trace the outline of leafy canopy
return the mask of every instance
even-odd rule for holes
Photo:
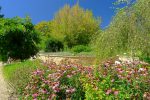
[[[59,38],[59,40],[64,41],[67,46],[70,47],[77,45],[86,45],[90,42],[91,38],[100,28],[99,23],[100,25],[100,20],[95,18],[92,13],[91,11],[82,9],[78,4],[77,4],[72,7],[68,6],[70,5],[65,5],[62,9],[61,8],[55,16],[54,20],[52,22],[52,32],[53,36]]]
[[[39,36],[35,29],[34,30],[34,25],[32,24],[30,19],[28,17],[24,19],[22,19],[18,17],[15,18],[9,19],[0,18],[0,55],[2,56],[3,60],[7,60],[9,56],[10,57],[14,59],[22,59],[20,60],[26,59],[30,57],[35,55],[38,51],[38,49],[37,45],[39,42],[40,41]]]

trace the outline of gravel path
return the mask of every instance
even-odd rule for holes
[[[18,100],[15,98],[14,97],[11,92],[9,88],[8,90],[8,86],[4,79],[2,71],[2,64],[0,61],[0,100]]]
[[[9,92],[7,88],[7,85],[3,77],[2,70],[2,63],[0,63],[0,100],[8,100],[9,96]]]

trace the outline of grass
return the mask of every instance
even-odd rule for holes
[[[22,90],[23,88],[24,90],[24,88],[28,82],[30,78],[29,76],[30,76],[32,71],[36,69],[41,67],[41,65],[40,60],[36,60],[32,61],[28,60],[27,61],[21,62],[17,62],[12,64],[6,65],[3,67],[3,73],[4,77],[6,80],[14,90],[17,94],[21,94]]]

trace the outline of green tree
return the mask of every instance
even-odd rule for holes
[[[92,13],[91,11],[82,9],[78,4],[77,4],[72,7],[71,7],[68,5],[66,5],[61,9],[59,11],[55,16],[54,20],[52,22],[52,35],[59,38],[59,40],[64,41],[67,46],[70,47],[77,45],[86,45],[90,42],[91,38],[100,28],[99,23],[100,25],[100,20],[95,18]]]
[[[149,30],[150,24],[150,7],[149,9],[150,4],[150,0],[139,0],[133,3],[129,6],[128,5],[122,9],[120,9],[114,18],[110,25],[105,31],[101,32],[97,39],[96,40],[95,44],[94,44],[98,54],[101,59],[117,55],[117,54],[121,54],[125,52],[129,54],[131,56],[145,55],[149,56],[150,42],[150,28]]]
[[[52,30],[51,26],[51,22],[49,21],[50,22],[43,21],[41,22],[36,25],[35,24],[35,29],[40,32],[40,36],[42,39],[40,44],[39,45],[40,49],[43,50],[46,48],[46,44],[45,44],[48,40],[48,39],[52,37],[51,34],[51,30]]]
[[[7,60],[9,56],[10,57],[14,59],[21,59],[21,60],[29,58],[32,56],[36,55],[37,51],[38,53],[38,49],[37,45],[39,42],[40,41],[39,36],[35,29],[34,30],[34,26],[31,22],[30,18],[28,17],[27,17],[24,19],[22,19],[18,17],[15,18],[9,19],[10,18],[4,19],[0,19],[1,24],[0,25],[0,54],[3,58],[3,60]]]
[[[40,33],[41,31],[41,35],[45,37],[49,37],[51,34],[51,30],[52,30],[51,26],[51,22],[49,21],[50,22],[43,21],[41,22],[36,25],[35,24],[35,29],[39,31]]]

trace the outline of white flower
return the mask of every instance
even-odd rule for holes
[[[118,65],[122,63],[118,61],[115,61],[115,65]]]
[[[139,68],[138,72],[145,71],[145,69],[143,68]]]

